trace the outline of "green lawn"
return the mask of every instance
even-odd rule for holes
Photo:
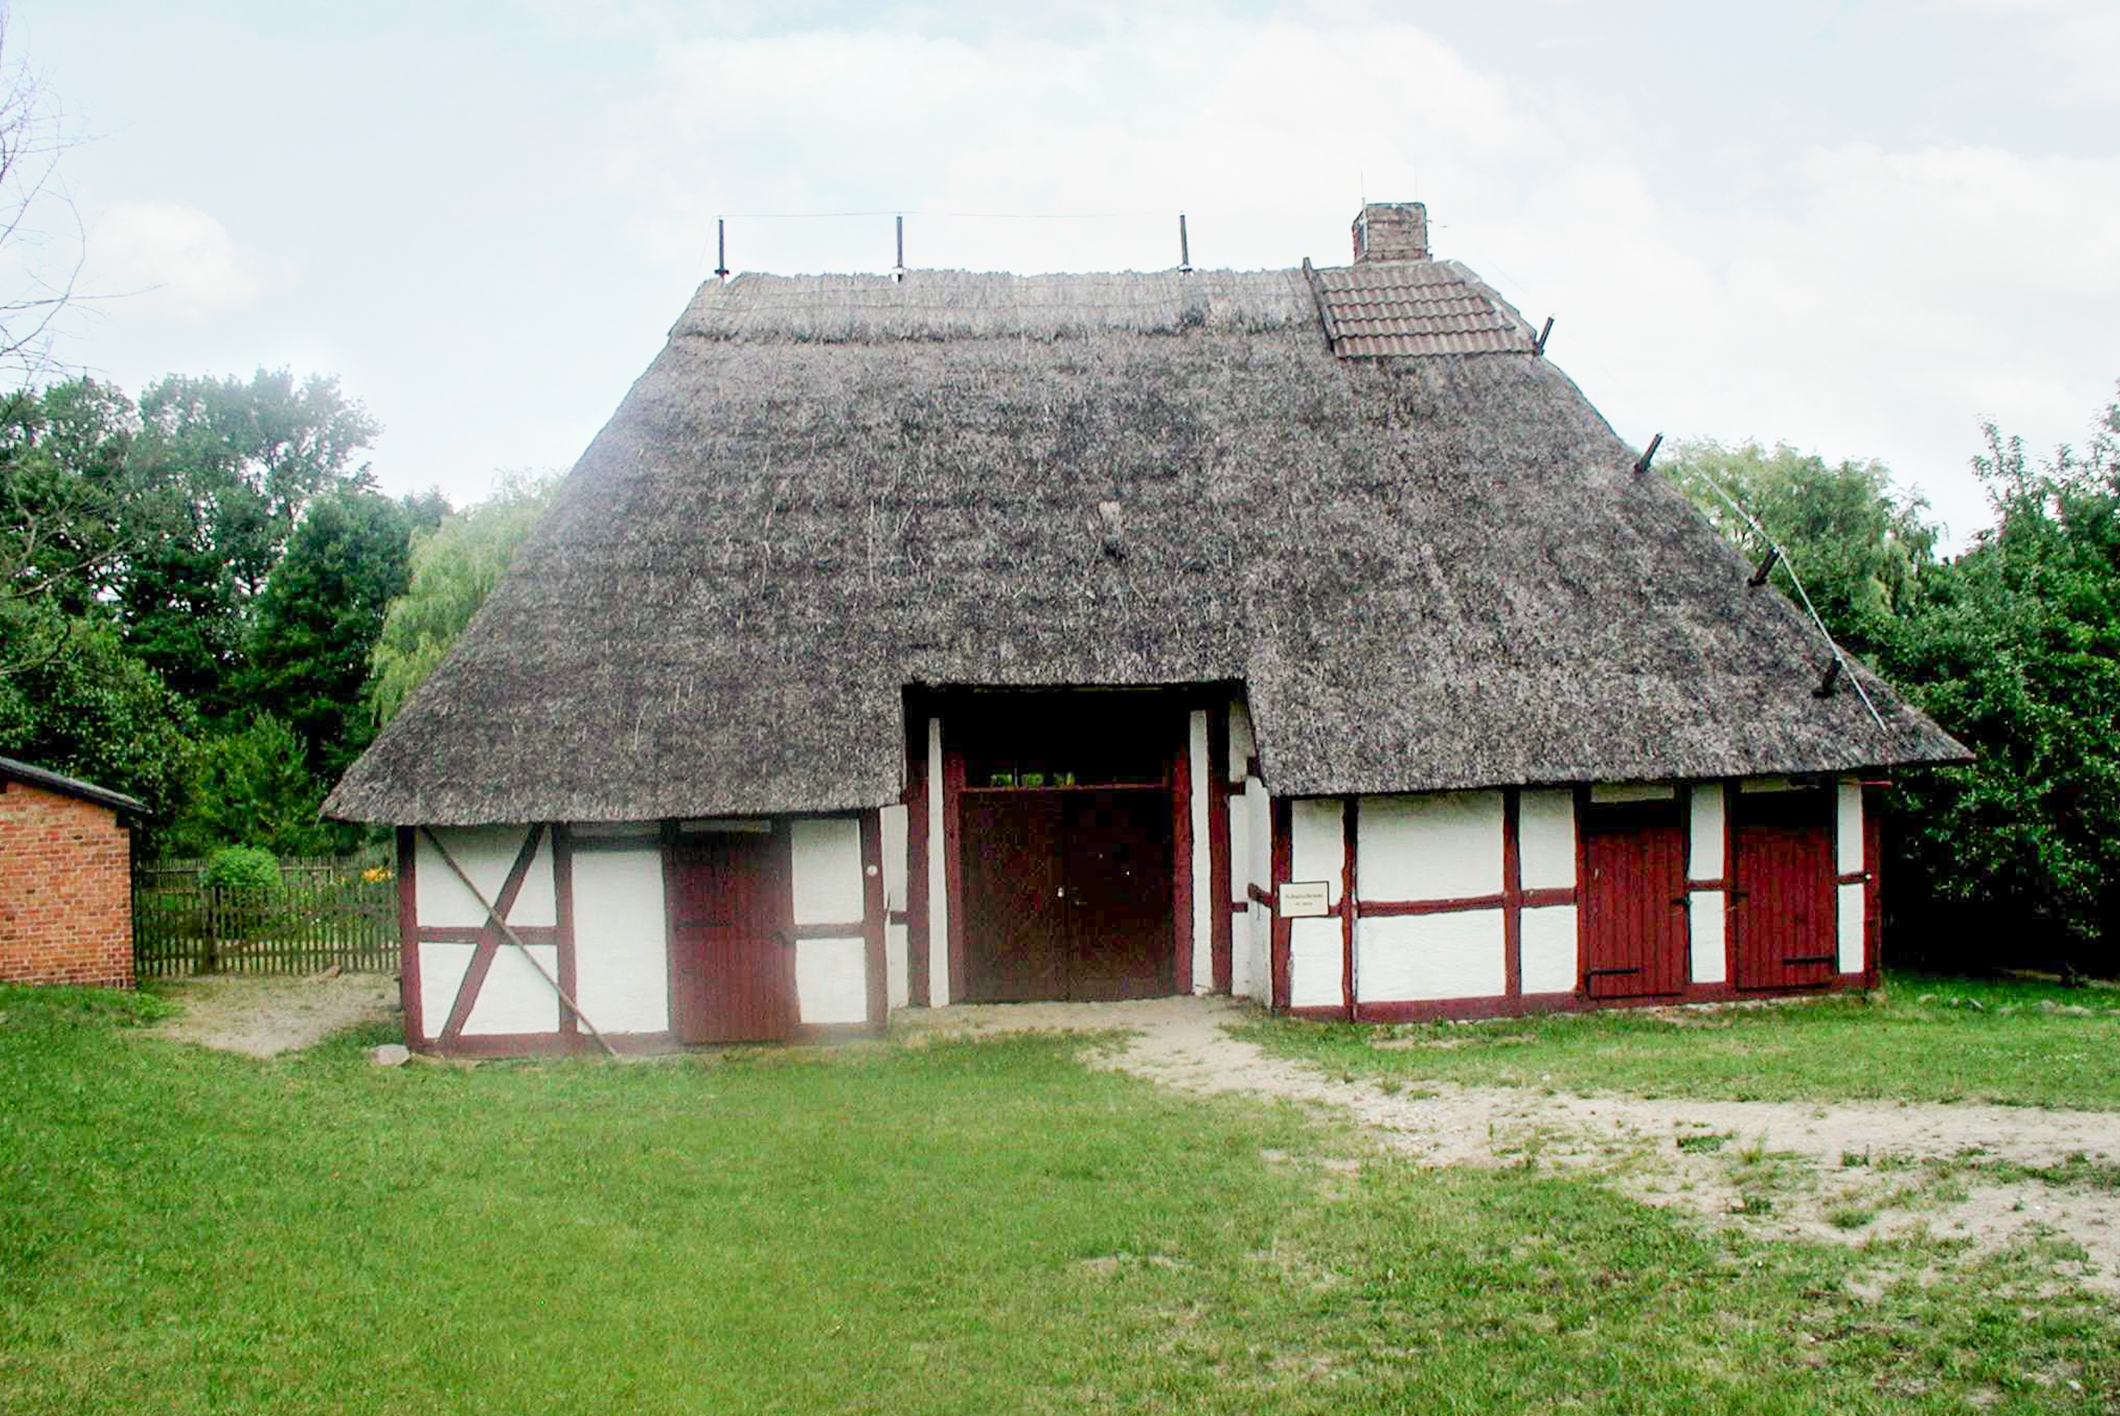
[[[2025,982],[1991,982],[1890,973],[1881,991],[1748,1008],[1665,1010],[1616,1009],[1464,1024],[1350,1025],[1275,1019],[1249,1025],[1243,1034],[1281,1053],[1310,1060],[1337,1074],[1707,1099],[1980,1101],[2087,1109],[2120,1109],[2120,991]]]
[[[1031,1039],[736,1054],[623,1066],[586,1061],[374,1069],[354,1036],[269,1064],[143,1038],[122,1026],[154,1001],[0,988],[0,1411],[40,1412],[602,1412],[1433,1411],[1785,1412],[2105,1410],[2120,1398],[2120,1331],[2111,1308],[2052,1282],[2051,1256],[2019,1250],[1927,1284],[1904,1277],[1870,1300],[1848,1291],[1852,1275],[1919,1271],[1944,1257],[1934,1240],[1859,1250],[1756,1240],[1622,1199],[1590,1180],[1527,1171],[1428,1173],[1372,1153],[1354,1136],[1253,1099],[1190,1099],[1078,1063],[1082,1041]]]

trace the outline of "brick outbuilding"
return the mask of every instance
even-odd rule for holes
[[[130,988],[134,986],[129,815],[143,813],[143,805],[132,797],[7,758],[0,758],[0,982],[80,985]]]

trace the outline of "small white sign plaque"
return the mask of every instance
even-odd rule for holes
[[[1278,888],[1277,913],[1284,918],[1325,916],[1330,913],[1328,881],[1282,882]]]

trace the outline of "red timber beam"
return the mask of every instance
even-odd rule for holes
[[[1292,868],[1292,805],[1288,798],[1270,798],[1271,864],[1267,904],[1271,914],[1271,1006],[1274,1011],[1288,1011],[1292,998],[1291,955],[1291,923],[1278,909],[1278,888],[1290,880]]]
[[[860,848],[864,886],[864,916],[862,932],[865,950],[867,1019],[872,1026],[881,1028],[887,1021],[888,999],[886,937],[887,922],[883,874],[882,827],[880,809],[864,810],[859,818]]]
[[[1192,993],[1194,968],[1193,867],[1194,828],[1192,807],[1191,708],[1182,706],[1178,715],[1181,730],[1168,773],[1173,816],[1172,936],[1174,948],[1173,990],[1181,996]]]
[[[1211,986],[1215,993],[1229,995],[1233,985],[1233,911],[1244,907],[1232,901],[1232,853],[1228,773],[1230,703],[1210,704],[1208,715],[1207,782],[1209,859]]]
[[[397,906],[400,947],[400,991],[408,1045],[422,1048],[431,1041],[425,1033],[421,996],[420,939],[418,923],[416,870],[417,852],[417,827],[400,825],[396,830],[398,874],[397,885]]]
[[[555,896],[555,937],[558,986],[563,998],[578,997],[578,960],[576,947],[572,833],[565,824],[555,824],[550,832]],[[559,1032],[571,1038],[579,1033],[579,1018],[572,1008],[562,1007]]]
[[[1356,967],[1357,877],[1358,797],[1350,795],[1344,798],[1342,804],[1343,828],[1343,864],[1340,909],[1343,951],[1343,1004],[1347,1020],[1351,1022],[1358,1019]]]

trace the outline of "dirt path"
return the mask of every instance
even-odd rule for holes
[[[969,1033],[1126,1028],[1133,1034],[1108,1064],[1174,1088],[1199,1093],[1247,1092],[1345,1111],[1394,1149],[1435,1166],[1527,1164],[1588,1169],[1648,1203],[1683,1206],[1753,1232],[1856,1243],[1925,1228],[1934,1236],[1967,1240],[1980,1252],[2050,1232],[2081,1244],[2088,1258],[2073,1275],[2107,1292],[2120,1292],[2120,1195],[1992,1174],[1997,1164],[2045,1168],[2077,1155],[2110,1162],[2120,1158],[2120,1113],[1945,1104],[1724,1102],[1582,1096],[1426,1082],[1393,1093],[1373,1080],[1344,1082],[1230,1036],[1222,1024],[1247,1016],[1246,1007],[1224,1000],[1179,998],[1120,1004],[957,1007],[899,1015],[905,1029]]]
[[[331,976],[289,977],[216,977],[185,980],[164,985],[164,994],[184,1011],[149,1031],[152,1035],[265,1058],[313,1044],[338,1031],[367,1022],[388,1020],[398,1002],[398,985],[391,975],[354,973]]]

